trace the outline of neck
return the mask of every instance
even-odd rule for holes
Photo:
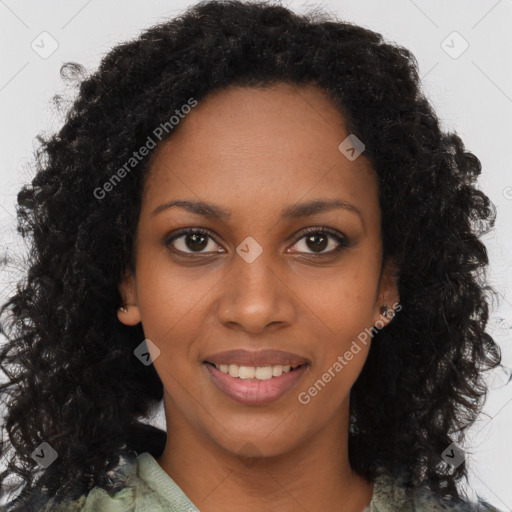
[[[282,512],[295,512],[299,510],[330,512],[360,512],[372,501],[373,485],[352,471],[348,458],[348,413],[345,412],[301,446],[289,452],[270,457],[257,456],[249,442],[246,447],[248,458],[226,450],[200,432],[192,430],[189,426],[171,414],[167,420],[167,431],[173,434],[168,436],[164,453],[156,460],[196,506],[203,512],[218,512],[229,510],[248,512],[267,510],[278,510]]]

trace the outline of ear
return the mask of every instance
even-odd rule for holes
[[[399,312],[402,308],[399,302],[400,298],[398,290],[398,280],[399,270],[393,258],[388,258],[384,265],[381,276],[374,313],[374,323],[381,328],[389,323],[393,318],[395,314]],[[381,309],[383,305],[387,305],[387,315],[385,315]]]
[[[140,311],[138,305],[135,278],[132,272],[127,272],[119,284],[118,288],[122,299],[122,303],[117,311],[118,318],[120,322],[126,325],[131,326],[137,325],[141,320]],[[121,307],[125,307],[126,311],[122,311]]]

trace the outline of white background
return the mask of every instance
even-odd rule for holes
[[[496,229],[485,237],[491,260],[489,279],[500,295],[500,303],[495,305],[488,329],[501,346],[504,364],[512,367],[512,293],[511,289],[512,243],[510,224],[512,217],[512,143],[510,123],[512,111],[512,0],[395,0],[386,2],[375,0],[336,0],[321,2],[284,0],[283,4],[300,13],[318,5],[342,19],[353,22],[381,33],[385,38],[409,48],[417,58],[424,90],[442,121],[444,129],[457,131],[468,149],[477,155],[484,167],[479,186],[490,196],[498,211]],[[34,137],[39,133],[55,131],[62,120],[51,107],[50,98],[57,92],[66,92],[58,70],[64,62],[75,61],[94,71],[102,57],[117,43],[137,37],[142,30],[177,14],[194,2],[181,0],[163,1],[68,0],[39,2],[35,0],[0,0],[0,188],[0,254],[7,252],[11,263],[1,271],[0,300],[4,300],[13,288],[21,242],[15,233],[15,198],[21,184],[32,178],[26,164],[31,162]],[[509,374],[499,370],[489,378],[492,389],[480,420],[471,431],[466,450],[470,473],[468,492],[471,497],[474,490],[502,511],[512,511],[512,443],[510,436],[512,421],[512,383],[505,387]],[[45,49],[49,50],[51,41],[40,34],[45,31],[58,42],[58,49],[47,58],[43,58],[30,47],[32,42],[42,47],[41,38],[45,38]],[[151,422],[165,429],[161,407]],[[470,46],[460,55],[456,55],[466,45]]]

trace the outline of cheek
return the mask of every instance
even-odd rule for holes
[[[318,325],[317,342],[320,349],[315,352],[316,364],[312,369],[306,392],[324,397],[317,402],[332,402],[333,408],[347,394],[364,366],[370,346],[379,269],[375,265],[365,264],[364,259],[352,265],[347,265],[332,274],[329,278],[317,283],[312,294],[306,300],[311,310],[309,332],[314,333],[313,324]]]
[[[338,304],[331,302],[328,310],[322,312],[329,327],[328,334],[317,339],[318,347],[315,353],[316,358],[309,375],[304,384],[298,392],[298,399],[301,404],[313,404],[312,413],[320,418],[324,418],[334,413],[348,396],[353,385],[365,364],[371,344],[371,323],[368,305],[363,298],[351,297],[347,295],[347,302],[340,301]]]
[[[181,409],[188,410],[193,402],[190,396],[197,396],[199,391],[195,387],[195,373],[199,367],[193,364],[196,358],[197,344],[204,335],[204,308],[206,304],[205,293],[208,289],[199,282],[195,283],[176,268],[170,270],[170,265],[155,265],[155,260],[149,265],[149,257],[146,263],[142,258],[138,278],[137,294],[144,333],[159,349],[158,356],[152,361],[170,400],[180,405]]]
[[[351,258],[346,260],[345,264],[323,275],[311,282],[308,288],[311,292],[303,297],[310,308],[323,322],[335,339],[342,341],[355,336],[364,328],[372,325],[377,293],[379,268],[370,261],[366,261],[358,254],[354,254]]]
[[[196,321],[201,309],[201,305],[205,303],[205,292],[213,286],[205,277],[194,279],[194,273],[187,269],[183,270],[169,263],[164,255],[151,258],[142,256],[138,262],[137,273],[137,296],[145,335],[149,338],[153,337],[162,344],[169,344],[174,339],[181,339],[180,334],[186,332],[188,337],[194,336],[194,331],[200,327],[201,322]]]

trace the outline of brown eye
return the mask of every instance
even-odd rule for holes
[[[207,237],[201,234],[188,234],[184,236],[184,240],[185,246],[193,251],[201,251],[205,249],[208,243]]]
[[[294,247],[299,246],[299,248],[295,251],[308,254],[328,255],[342,250],[342,249],[350,246],[349,240],[339,232],[330,228],[325,227],[323,228],[311,228],[295,243]]]
[[[328,243],[328,237],[323,234],[314,234],[306,236],[306,243],[313,251],[318,252],[323,251],[327,247]]]
[[[189,254],[198,253],[198,254],[214,252],[223,252],[217,248],[220,247],[213,239],[209,233],[200,229],[184,229],[165,241],[165,245],[175,251]]]

